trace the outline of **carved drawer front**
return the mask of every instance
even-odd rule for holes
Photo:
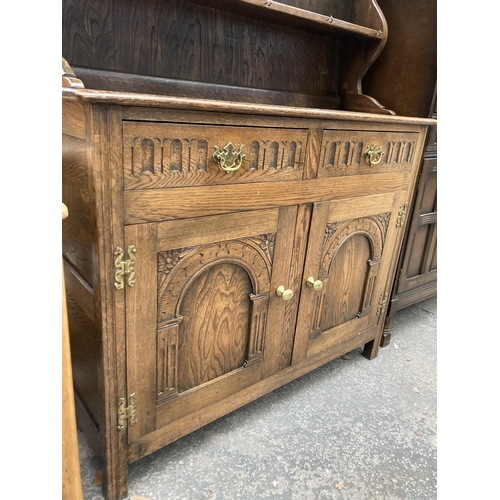
[[[303,175],[308,130],[298,129],[218,126],[147,122],[123,122],[123,146],[124,190],[240,183],[269,181],[300,180]]]
[[[358,131],[346,131],[324,130],[318,173],[318,178],[392,172],[402,172],[411,170],[413,162],[416,158],[415,153],[418,140],[418,133]]]

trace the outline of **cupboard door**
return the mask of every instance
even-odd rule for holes
[[[378,303],[384,292],[397,238],[397,213],[400,197],[398,193],[388,193],[365,197],[323,202],[314,204],[303,277],[292,363],[296,363],[377,325],[379,316]]]
[[[257,382],[265,375],[277,370],[275,359],[283,357],[283,350],[288,351],[288,366],[291,360],[292,340],[280,338],[281,332],[293,331],[293,324],[284,328],[283,322],[293,320],[284,314],[284,302],[274,292],[279,285],[287,286],[297,207],[274,209],[129,226],[125,227],[126,241],[136,246],[136,279],[134,287],[126,287],[127,381],[129,396],[135,394],[137,423],[127,429],[129,442],[136,440],[195,411],[218,402],[231,394]],[[272,337],[268,332],[268,323],[273,325]]]

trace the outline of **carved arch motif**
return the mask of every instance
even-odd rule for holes
[[[356,234],[364,234],[368,239],[370,243],[372,251],[372,261],[379,262],[381,257],[388,226],[388,222],[390,217],[390,213],[369,217],[365,217],[337,223],[327,224],[325,232],[325,240],[321,268],[322,275],[326,277],[329,273],[331,265],[339,249],[346,240]]]

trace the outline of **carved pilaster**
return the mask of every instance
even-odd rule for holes
[[[363,301],[362,308],[360,312],[360,317],[369,314],[371,307],[372,300],[373,296],[373,292],[376,279],[380,265],[379,261],[368,260],[367,264],[368,266],[368,270],[365,284],[365,288],[363,296]]]
[[[319,291],[315,291],[315,301],[313,313],[312,318],[312,328],[310,332],[310,339],[315,338],[321,334],[321,321],[323,316],[323,312],[325,299],[325,295],[327,287],[328,278],[322,280],[323,282],[323,288]]]
[[[183,317],[178,317],[172,322],[157,331],[157,403],[161,403],[177,396],[178,392],[177,387],[177,364],[178,342],[178,328]]]
[[[252,305],[250,333],[246,361],[246,366],[253,364],[262,360],[264,334],[266,326],[269,295],[266,293],[261,295],[250,295]]]

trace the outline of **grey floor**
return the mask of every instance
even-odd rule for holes
[[[252,499],[319,500],[333,499],[370,500],[431,500],[437,498],[437,301],[434,297],[397,312],[392,321],[392,337],[390,345],[381,349],[377,358],[370,362],[361,356],[361,347],[351,352],[185,437],[129,467],[129,500],[215,500]],[[79,432],[82,479],[85,500],[102,500],[101,487],[96,484],[96,475],[100,465],[84,435]]]

